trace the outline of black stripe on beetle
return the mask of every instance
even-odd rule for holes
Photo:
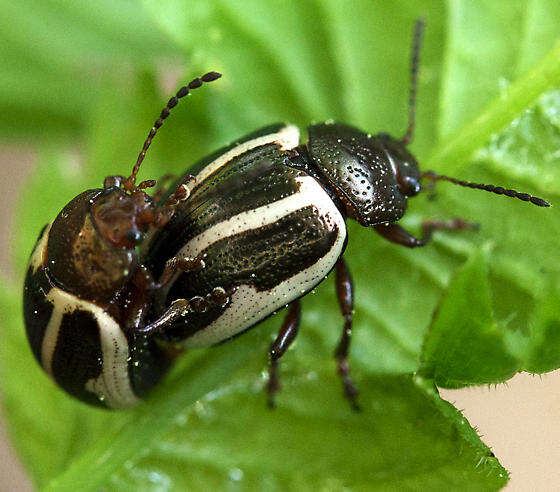
[[[58,384],[67,391],[73,394],[81,394],[81,399],[90,403],[99,403],[99,397],[94,392],[88,391],[88,382],[97,380],[103,374],[103,365],[99,362],[104,359],[101,344],[101,335],[98,325],[98,321],[93,313],[81,309],[77,309],[63,314],[57,327],[55,334],[56,338],[53,342],[53,350],[48,360],[43,362],[49,364],[49,370]],[[80,329],[76,330],[77,325]]]
[[[416,159],[406,148],[413,138],[419,47],[424,22],[417,21],[413,43],[408,128],[400,140],[385,134],[371,135],[348,125],[327,122],[309,127],[309,142],[301,142],[297,127],[279,124],[261,129],[201,160],[166,190],[159,188],[152,198],[145,190],[154,186],[154,179],[136,184],[136,178],[150,144],[179,99],[221,75],[211,72],[191,81],[172,97],[153,125],[129,177],[108,176],[102,188],[85,191],[69,203],[40,238],[31,257],[24,292],[25,323],[32,350],[46,372],[68,392],[85,401],[116,408],[134,405],[156,384],[172,362],[178,348],[206,346],[221,343],[253,327],[285,305],[290,305],[284,324],[269,350],[270,376],[266,388],[271,407],[279,387],[279,361],[297,335],[301,314],[300,299],[335,269],[336,294],[344,320],[342,335],[334,354],[345,394],[354,409],[358,409],[357,390],[351,378],[348,357],[351,342],[354,295],[351,274],[343,258],[347,240],[346,219],[371,227],[388,240],[407,247],[425,246],[434,231],[471,229],[474,225],[462,219],[424,221],[422,238],[414,237],[396,223],[406,212],[408,199],[422,191],[421,180],[442,181],[516,198],[543,207],[550,206],[545,200],[498,186],[473,183],[429,172],[421,173]]]
[[[47,276],[43,268],[36,270],[30,265],[26,275],[23,300],[24,319],[28,340],[34,355],[37,361],[41,362],[41,353],[43,340],[46,329],[54,308],[53,304],[46,299],[47,294],[51,289],[51,285]],[[38,244],[42,241],[40,238]]]
[[[323,280],[332,267],[329,262],[319,263],[318,259],[339,255],[345,242],[346,234],[341,215],[338,226],[335,221],[328,223],[312,204],[285,214],[274,222],[223,237],[205,247],[199,254],[206,259],[206,268],[198,273],[181,275],[168,293],[168,299],[193,296],[197,293],[206,293],[215,285],[221,285],[227,289],[244,289],[233,294],[232,299],[226,306],[217,306],[205,313],[191,313],[169,326],[166,335],[177,341],[181,341],[185,347],[204,346],[224,341],[224,335],[230,338],[260,322],[264,318],[290,301],[305,294]]]

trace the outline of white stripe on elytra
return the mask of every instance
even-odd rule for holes
[[[201,347],[213,344],[228,338],[244,330],[317,285],[332,268],[340,256],[346,236],[346,229],[344,219],[326,192],[314,178],[307,176],[295,178],[300,184],[299,191],[283,199],[267,205],[241,213],[213,226],[187,243],[180,251],[179,256],[194,257],[213,243],[221,239],[274,223],[288,214],[308,206],[314,206],[318,215],[328,222],[331,228],[338,230],[338,235],[331,249],[317,262],[305,270],[284,281],[269,291],[257,291],[253,286],[241,285],[233,295],[228,306],[222,315],[209,325],[188,338],[183,345],[187,347]]]
[[[194,257],[213,243],[222,239],[271,224],[278,221],[283,217],[295,211],[314,204],[320,210],[329,210],[333,209],[332,201],[315,179],[309,176],[301,176],[294,179],[299,185],[299,190],[287,197],[257,208],[245,211],[214,225],[192,239],[179,251],[178,256]]]
[[[190,193],[193,193],[196,188],[207,178],[236,157],[257,147],[273,143],[277,144],[281,150],[289,150],[298,146],[300,142],[300,136],[299,129],[293,125],[286,125],[277,132],[264,135],[242,143],[238,145],[221,155],[202,169],[195,177],[195,181],[189,188]],[[156,233],[157,229],[152,227],[147,234],[143,243],[142,254],[146,254],[148,245],[151,243],[152,236]],[[168,288],[165,293],[167,295]]]
[[[52,371],[52,363],[61,324],[64,314],[71,313],[76,310],[87,311],[91,313],[97,322],[100,331],[101,349],[103,365],[101,374],[96,378],[86,382],[86,389],[97,395],[108,406],[112,408],[123,408],[138,404],[141,400],[135,395],[130,382],[128,367],[129,348],[126,338],[117,322],[101,308],[87,301],[82,301],[75,296],[58,288],[52,287],[45,299],[53,305],[53,311],[45,332],[43,340],[41,358],[44,369],[54,379]],[[75,329],[79,331],[80,327],[76,325]]]
[[[233,235],[242,233],[274,223],[286,215],[309,205],[326,208],[333,201],[327,202],[324,198],[327,194],[314,178],[307,176],[294,178],[300,186],[298,191],[287,197],[272,203],[253,209],[242,212],[214,225],[190,240],[177,252],[176,256],[188,258],[197,256],[202,251],[215,242]],[[161,299],[165,299],[169,291],[181,273],[175,274],[171,281],[158,293]],[[314,200],[317,194],[320,201]]]
[[[43,232],[34,249],[29,261],[29,265],[33,270],[34,275],[38,268],[44,264],[45,257],[47,244],[50,230],[52,226],[52,222],[48,224],[48,225]]]
[[[275,143],[279,146],[281,150],[289,150],[294,148],[299,145],[300,139],[299,129],[293,125],[287,125],[278,132],[261,136],[251,140],[242,143],[223,154],[203,168],[196,176],[195,188],[209,176],[236,157],[254,148],[268,144]]]
[[[141,401],[134,393],[130,381],[128,369],[129,351],[128,343],[120,326],[104,312],[107,317],[107,321],[101,325],[101,318],[97,317],[99,325],[102,326],[101,333],[101,345],[103,357],[103,372],[95,379],[89,380],[85,386],[87,390],[97,394],[110,408],[124,408],[134,406]]]
[[[52,371],[52,361],[57,341],[62,318],[64,313],[65,305],[56,302],[54,291],[59,289],[53,288],[49,293],[45,299],[53,305],[53,308],[51,316],[46,328],[42,342],[41,351],[41,360],[44,370],[48,373],[50,377],[54,379]]]

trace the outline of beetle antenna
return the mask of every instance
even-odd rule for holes
[[[415,25],[412,43],[411,64],[409,98],[408,107],[409,105],[409,114],[407,130],[401,140],[401,141],[405,146],[412,141],[414,134],[415,121],[416,99],[418,80],[418,72],[419,68],[420,52],[425,24],[425,20],[421,18],[416,20]]]
[[[464,181],[444,175],[439,175],[434,172],[430,171],[421,174],[421,178],[429,179],[433,181],[446,181],[464,187],[483,190],[500,195],[504,195],[522,200],[523,201],[528,202],[541,207],[550,207],[550,204],[541,198],[533,196],[527,193],[523,193],[510,189],[506,189],[500,186],[482,184]]]
[[[162,111],[160,115],[153,125],[143,145],[142,149],[132,170],[131,174],[125,181],[123,185],[124,189],[129,192],[135,188],[136,176],[143,161],[149,147],[158,130],[162,125],[165,119],[169,116],[171,109],[178,105],[178,100],[188,95],[191,90],[199,88],[205,83],[211,82],[220,78],[221,74],[217,72],[209,72],[199,77],[195,78],[186,85],[180,88],[177,92],[175,96],[171,97],[166,106]]]

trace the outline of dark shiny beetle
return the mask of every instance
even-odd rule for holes
[[[412,248],[425,245],[435,229],[461,230],[472,226],[463,220],[424,221],[422,238],[417,239],[395,223],[406,213],[407,199],[421,192],[421,179],[450,181],[460,185],[506,195],[546,207],[544,200],[508,189],[466,182],[433,173],[421,173],[414,157],[405,149],[413,135],[418,54],[423,23],[417,22],[413,47],[409,126],[402,140],[383,134],[372,136],[347,125],[326,123],[309,126],[309,143],[301,144],[297,127],[279,124],[260,130],[202,160],[158,198],[148,196],[144,190],[156,183],[150,180],[135,185],[137,172],[154,135],[170,111],[189,90],[220,77],[213,71],[183,87],[169,102],[152,129],[129,179],[116,176],[107,178],[103,189],[88,190],[72,200],[41,234],[32,254],[25,284],[24,305],[27,332],[34,354],[47,373],[66,391],[85,401],[115,408],[132,406],[157,382],[172,360],[177,348],[204,347],[222,342],[251,328],[282,307],[290,305],[283,325],[270,350],[269,404],[278,388],[278,361],[295,338],[300,320],[300,299],[335,269],[338,302],[346,322],[335,354],[346,397],[356,409],[356,390],[349,376],[348,358],[353,314],[353,291],[350,273],[342,257],[347,241],[346,218],[353,219],[393,242]]]

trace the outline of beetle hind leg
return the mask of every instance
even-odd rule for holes
[[[296,337],[298,332],[301,318],[301,306],[299,300],[295,300],[291,304],[282,326],[276,338],[269,348],[269,377],[265,387],[267,394],[267,403],[270,408],[274,408],[275,404],[274,397],[281,387],[278,372],[279,359],[283,356]]]
[[[344,395],[348,399],[353,410],[357,411],[361,410],[357,402],[358,390],[350,376],[350,368],[348,362],[348,358],[352,334],[353,308],[353,284],[350,272],[344,259],[341,257],[336,264],[335,269],[336,292],[341,312],[345,320],[342,334],[334,355],[337,362],[337,371],[342,380],[344,391]]]

